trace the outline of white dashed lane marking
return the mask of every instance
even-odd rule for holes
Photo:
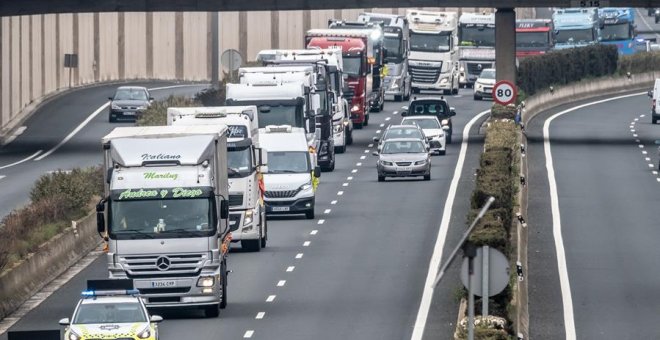
[[[287,266],[286,272],[293,272],[295,270],[295,266],[289,266],[288,268]]]
[[[376,134],[378,134],[382,131],[380,130],[378,130],[377,129]]]
[[[265,312],[260,312],[256,315],[255,319],[263,319],[265,315]]]
[[[318,222],[319,226],[320,225],[324,224],[325,220],[324,219],[320,219]]]
[[[342,191],[338,191],[337,195],[340,196],[341,196],[345,193]]]
[[[371,148],[373,147],[373,144],[368,144],[368,147]]]
[[[644,155],[648,154],[647,153],[647,151],[643,150],[642,153]]]
[[[385,121],[389,121],[391,118],[392,117],[387,117],[386,116]]]
[[[310,241],[306,241],[303,243],[303,247],[309,247],[311,243]]]
[[[318,232],[318,230],[312,230],[310,233],[310,235],[316,235]]]
[[[356,173],[359,171],[356,169],[354,169],[350,172],[352,173]]]
[[[386,124],[382,123],[378,126],[380,127],[384,127],[385,125]]]
[[[301,259],[304,255],[303,253],[299,253],[294,257],[297,259]]]
[[[254,333],[254,331],[253,330],[249,330],[247,331],[246,331],[243,337],[244,338],[252,338],[252,337]]]
[[[346,187],[350,184],[346,182],[341,185],[344,187]]]
[[[273,302],[275,300],[276,296],[277,295],[269,295],[266,300],[266,302]]]
[[[363,163],[360,162],[356,163],[356,167],[357,165],[358,167],[362,165],[362,164]]]
[[[362,160],[366,159],[366,155],[365,157],[364,155],[359,158]]]
[[[352,176],[348,176],[347,179],[347,180],[351,181],[349,180],[353,180],[353,177]]]
[[[646,157],[645,160],[647,161],[651,161],[651,158],[650,157]]]
[[[286,280],[281,280],[279,281],[278,281],[277,285],[278,287],[282,287],[286,284]]]
[[[331,211],[331,209],[325,209],[324,214],[329,214]]]
[[[332,202],[331,200],[331,205],[333,205],[337,204],[337,200],[333,200]]]

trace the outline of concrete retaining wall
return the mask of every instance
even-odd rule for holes
[[[96,231],[96,219],[95,214],[91,214],[76,223],[76,228],[70,227],[63,232],[41,246],[37,251],[15,266],[0,274],[0,320],[15,310],[26,300],[55,278],[64,272],[81,258],[98,246],[101,240]]]
[[[216,28],[220,35],[219,52],[231,48],[236,49],[249,59],[253,59],[259,50],[271,48],[302,48],[303,31],[312,28],[326,27],[329,18],[353,20],[365,9],[338,10],[259,12],[220,12],[218,27],[212,27],[211,12],[103,13],[51,14],[0,18],[0,138],[27,116],[36,103],[45,96],[67,88],[105,81],[148,79],[203,81],[211,79],[211,31]],[[64,68],[64,54],[78,54],[79,67],[71,70]],[[518,9],[519,17],[533,17],[534,9]],[[377,12],[405,14],[406,9],[377,9]],[[486,8],[464,8],[463,11],[491,11]],[[459,11],[459,8],[441,8],[440,10]]]

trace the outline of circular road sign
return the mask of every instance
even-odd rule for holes
[[[495,102],[501,105],[507,105],[515,102],[517,94],[517,90],[514,84],[505,80],[503,80],[496,83],[493,89],[493,97]]]
[[[237,50],[231,49],[226,49],[222,54],[220,60],[222,66],[229,71],[235,71],[239,69],[242,65],[243,61],[242,55]]]

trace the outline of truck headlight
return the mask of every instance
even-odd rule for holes
[[[245,216],[243,225],[247,225],[252,223],[253,219],[253,212],[252,210],[248,210],[245,212]]]
[[[197,287],[213,287],[215,283],[215,278],[212,276],[203,276],[199,278],[197,282]]]
[[[344,128],[344,124],[340,123],[341,124],[334,125],[333,128],[334,133],[338,133],[342,132]]]
[[[465,69],[462,65],[459,69],[459,72],[463,73],[464,71],[465,73]]]
[[[357,104],[356,104],[352,106],[351,111],[352,112],[356,112],[360,110],[360,106]]]
[[[150,337],[151,337],[151,331],[150,326],[147,326],[144,330],[139,333],[138,334],[138,338],[142,339],[146,339]]]
[[[443,84],[447,83],[449,80],[447,77],[445,77],[441,79],[440,83]]]

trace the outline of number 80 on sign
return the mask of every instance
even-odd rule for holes
[[[517,94],[517,90],[515,86],[511,82],[502,80],[496,83],[493,89],[493,98],[495,102],[501,105],[507,105],[515,102]]]

